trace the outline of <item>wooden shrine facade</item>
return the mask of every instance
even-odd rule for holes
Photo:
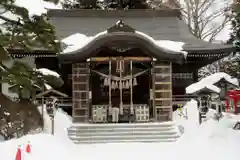
[[[171,62],[159,62],[153,61],[153,59],[149,57],[93,57],[84,63],[78,63],[72,64],[73,105],[73,116],[74,122],[92,122],[96,123],[119,122],[137,122],[160,121],[169,121],[172,117],[172,66]],[[97,71],[94,68],[94,64],[99,63],[105,63],[108,68],[108,73],[105,74]],[[139,72],[133,71],[134,66],[140,63],[145,63],[148,67],[144,70]],[[100,84],[96,81],[97,77],[95,73],[104,77],[99,79],[102,84]],[[149,84],[143,83],[144,75],[148,80]],[[118,118],[114,117],[114,109],[116,108]],[[133,91],[136,89],[139,92],[145,96],[142,96]],[[100,94],[105,94],[105,98],[98,98],[103,96]],[[125,71],[131,74],[125,75]],[[99,85],[97,89],[96,83]],[[141,91],[141,88],[146,88]],[[143,100],[138,100],[139,97]],[[95,84],[91,84],[92,81]]]
[[[99,33],[91,42],[72,52],[64,54],[60,54],[59,57],[63,62],[72,64],[72,95],[73,111],[72,113],[74,122],[91,122],[98,123],[117,122],[121,123],[159,121],[168,121],[172,119],[172,63],[180,64],[184,62],[184,53],[173,51],[160,47],[150,38],[147,35],[139,33],[129,26],[124,24],[122,21],[118,21],[115,25],[111,27],[105,32]]]
[[[78,33],[86,35],[92,38],[89,43],[80,44],[79,49],[66,52],[58,55],[59,62],[62,64],[59,70],[65,82],[63,92],[68,94],[73,99],[72,112],[74,122],[105,122],[160,121],[171,120],[172,104],[178,99],[185,96],[185,88],[192,83],[197,81],[198,77],[197,73],[199,68],[215,61],[228,55],[236,50],[231,45],[213,44],[206,42],[196,38],[188,31],[188,27],[182,19],[180,10],[176,9],[146,10],[111,10],[113,11],[80,9],[78,10],[48,10],[48,16],[49,20],[56,28],[57,36],[63,39],[74,33]],[[155,42],[160,40],[166,40],[183,43],[182,50],[189,54],[185,55],[180,52],[174,52],[160,46]],[[115,116],[118,110],[120,116]],[[116,111],[113,115],[113,110]]]

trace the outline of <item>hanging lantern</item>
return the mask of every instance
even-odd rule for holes
[[[135,77],[133,81],[133,86],[136,86],[137,84],[137,79]]]
[[[108,78],[105,78],[104,81],[104,86],[108,86],[109,85]]]

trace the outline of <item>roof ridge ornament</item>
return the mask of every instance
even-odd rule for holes
[[[116,22],[116,24],[109,28],[107,30],[108,33],[119,32],[129,32],[134,33],[135,31],[135,29],[131,27],[130,26],[125,24],[122,20],[120,20]]]

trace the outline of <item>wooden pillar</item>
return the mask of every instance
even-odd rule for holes
[[[109,102],[108,115],[111,115],[112,113],[112,105],[111,92],[111,66],[112,62],[110,58],[109,61],[109,76],[108,80],[109,88]]]
[[[153,119],[156,120],[157,120],[156,114],[157,116],[156,111],[155,96],[155,70],[154,72],[155,63],[153,60],[152,63],[151,73],[152,79],[152,103],[153,115]]]
[[[73,102],[72,112],[73,122],[77,122],[75,123],[82,122],[88,122],[90,117],[89,116],[89,112],[90,106],[89,101],[90,103],[89,96],[89,81],[90,71],[89,64],[85,62],[80,63],[72,64],[72,104]]]
[[[170,80],[170,91],[171,89],[170,97],[171,101],[170,106],[171,106],[170,113],[168,114],[170,114],[169,118],[171,119],[169,120],[173,120],[173,115],[172,104],[173,106],[172,97],[173,92],[172,81],[172,72],[173,74],[172,69],[172,62],[170,62],[170,74],[169,72]]]
[[[130,62],[130,77],[131,75],[130,84],[130,113],[133,114],[134,113],[133,104],[133,70],[132,72],[133,67],[132,60]]]
[[[120,59],[120,65],[119,63],[120,67],[120,72],[119,70],[120,74],[120,80],[119,84],[120,94],[120,113],[122,116],[123,112],[123,108],[122,95],[122,76],[123,68],[122,59]]]

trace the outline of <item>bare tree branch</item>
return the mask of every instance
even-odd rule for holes
[[[230,17],[225,15],[227,10],[229,9],[229,6],[225,6],[221,2],[221,7],[218,8],[214,10],[212,9],[217,7],[213,6],[220,3],[220,1],[218,0],[183,0],[182,3],[178,2],[183,5],[182,6],[182,16],[185,20],[187,23],[189,31],[196,37],[200,39],[204,39],[208,38],[209,41],[213,41],[216,36],[222,31],[227,24],[227,23],[230,19]]]

